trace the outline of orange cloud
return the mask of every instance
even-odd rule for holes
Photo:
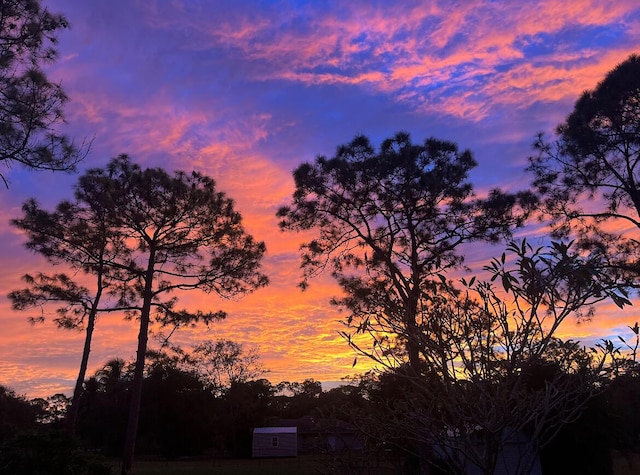
[[[537,101],[549,101],[575,96],[576,90],[594,84],[589,79],[602,76],[611,66],[609,58],[593,57],[589,50],[579,50],[570,57],[558,49],[532,63],[525,60],[522,45],[535,43],[538,35],[560,34],[566,30],[620,23],[637,11],[637,4],[630,0],[612,3],[593,0],[586,0],[568,5],[557,0],[524,4],[504,2],[459,2],[437,6],[432,4],[410,7],[402,5],[379,7],[363,4],[342,5],[339,12],[324,12],[309,6],[310,11],[304,27],[296,28],[293,21],[299,19],[300,12],[284,11],[276,17],[257,19],[255,15],[236,15],[211,29],[205,19],[203,23],[191,22],[189,26],[196,29],[214,45],[221,45],[238,50],[249,60],[264,61],[277,66],[260,72],[262,79],[283,79],[310,85],[327,84],[368,84],[374,91],[393,92],[399,101],[411,105],[417,95],[423,97],[418,106],[477,121],[487,116],[487,108],[497,105],[526,106]],[[464,83],[476,93],[461,98],[453,91],[457,83]],[[608,54],[615,57],[614,63],[634,51],[628,45]],[[154,26],[165,28],[181,20],[153,17]],[[408,84],[427,87],[410,94],[406,92]],[[538,80],[545,75],[557,85],[550,87]],[[429,85],[436,85],[436,93],[430,94]],[[499,72],[502,66],[509,68],[507,73]],[[628,24],[628,34],[635,34]],[[526,63],[512,65],[513,61]]]

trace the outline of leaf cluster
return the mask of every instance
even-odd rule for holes
[[[610,256],[611,265],[632,274],[631,281],[638,275],[637,240],[622,237],[620,233],[610,231],[611,227],[640,229],[640,188],[639,184],[640,144],[640,57],[632,55],[615,68],[592,90],[585,91],[576,103],[572,112],[557,129],[557,141],[549,142],[540,134],[536,143],[537,155],[530,158],[529,170],[534,176],[533,186],[540,195],[545,219],[549,216],[556,237],[575,236],[583,249],[599,249]]]
[[[78,146],[68,137],[58,132],[55,127],[64,121],[63,110],[67,97],[60,85],[50,82],[42,69],[42,65],[54,61],[57,55],[56,45],[58,32],[69,27],[65,16],[51,13],[40,5],[40,0],[8,0],[0,3],[0,160],[6,167],[15,162],[34,169],[73,171],[78,162],[85,156],[88,150],[84,143]],[[0,172],[0,178],[7,184],[4,175]]]
[[[159,168],[143,169],[123,155],[112,160],[106,168],[90,169],[80,178],[75,188],[75,200],[59,202],[54,211],[43,210],[35,200],[28,200],[23,207],[23,217],[13,220],[12,224],[25,231],[28,238],[26,246],[56,264],[62,263],[97,280],[92,298],[105,289],[112,298],[98,307],[96,311],[126,311],[131,318],[140,314],[143,293],[149,289],[156,320],[164,326],[178,326],[200,322],[211,322],[225,317],[223,312],[189,311],[177,308],[177,297],[168,295],[177,290],[199,289],[229,298],[267,284],[266,276],[257,271],[265,249],[264,243],[256,241],[244,231],[240,215],[234,210],[233,201],[217,190],[213,180],[198,173],[176,172],[173,176]],[[63,301],[75,308],[75,317],[86,314],[90,306],[87,289],[72,282],[69,277],[58,274],[54,276],[26,277],[30,288],[10,294],[15,306],[21,309],[54,301]],[[67,306],[59,309],[61,315],[67,315]],[[66,323],[80,322],[69,318]]]
[[[563,341],[556,337],[560,324],[569,317],[589,316],[585,308],[609,298],[622,307],[630,304],[625,288],[609,277],[598,256],[584,256],[574,250],[572,245],[559,242],[536,248],[525,242],[510,242],[504,254],[485,267],[490,276],[487,280],[461,278],[459,287],[445,280],[424,302],[414,329],[395,319],[375,318],[353,325],[348,321],[343,335],[358,354],[368,357],[409,386],[390,411],[393,420],[381,424],[390,431],[402,427],[403,434],[423,443],[443,448],[446,465],[463,473],[470,460],[490,474],[494,469],[499,449],[527,432],[531,451],[521,453],[522,473],[527,473],[527,468],[537,450],[551,440],[563,424],[578,417],[584,405],[603,385],[611,369],[607,364],[614,357],[612,349],[593,351],[573,341]],[[408,347],[418,348],[420,366],[406,364]],[[368,334],[371,343],[364,347],[353,336],[359,333]]]
[[[365,267],[373,272],[392,274],[398,279],[408,267],[426,276],[440,270],[458,267],[463,259],[455,250],[461,242],[482,239],[494,241],[522,222],[523,216],[512,214],[518,198],[494,190],[486,201],[474,198],[471,183],[467,181],[468,173],[477,164],[468,150],[460,152],[455,144],[430,138],[423,145],[413,144],[407,133],[399,133],[394,138],[385,140],[377,152],[365,136],[356,137],[351,143],[339,147],[334,158],[318,157],[315,162],[302,164],[294,171],[295,189],[292,205],[278,210],[282,230],[318,230],[318,237],[302,246],[302,263],[307,279],[327,267],[337,276],[343,275],[349,268]]]
[[[495,189],[484,200],[475,196],[467,175],[477,164],[468,150],[460,151],[454,143],[429,138],[422,144],[414,144],[407,133],[400,133],[382,143],[377,151],[363,135],[338,148],[334,158],[318,157],[313,164],[305,162],[294,171],[295,189],[292,205],[278,210],[281,229],[299,231],[314,230],[317,236],[301,246],[304,289],[310,278],[326,269],[330,271],[346,294],[332,302],[351,311],[349,322],[358,321],[363,329],[376,319],[401,328],[415,328],[422,307],[426,305],[432,290],[439,285],[438,273],[462,267],[464,259],[459,247],[463,244],[481,240],[495,242],[523,223],[528,214],[529,194],[511,195]]]

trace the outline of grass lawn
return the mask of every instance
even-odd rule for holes
[[[275,459],[239,459],[175,460],[171,461],[163,460],[136,460],[133,469],[135,475],[202,475],[206,474],[221,475],[317,475],[322,472],[322,465],[316,458],[303,456],[297,458]],[[118,474],[121,466],[119,460],[112,463],[113,473]]]
[[[297,458],[273,459],[218,459],[188,460],[150,460],[144,459],[136,460],[134,467],[134,475],[257,475],[316,475],[331,473],[331,459],[322,460],[322,456],[314,455],[304,455]],[[612,454],[613,470],[614,475],[636,475],[640,466],[640,454],[622,454],[614,450]],[[376,473],[383,475],[396,473],[390,466],[377,468]],[[111,464],[113,468],[112,474],[118,475],[121,467],[119,460],[113,460]]]

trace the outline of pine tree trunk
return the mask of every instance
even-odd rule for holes
[[[96,311],[94,307],[89,315],[88,320],[83,351],[79,373],[75,385],[72,399],[67,416],[67,430],[71,436],[75,435],[79,406],[80,398],[83,392],[83,385],[86,374],[90,352],[92,336],[95,324],[96,315]]]
[[[140,411],[145,360],[148,338],[148,332],[150,321],[151,302],[153,297],[152,290],[154,271],[154,265],[155,253],[152,248],[149,258],[147,271],[145,277],[145,287],[143,297],[143,304],[140,317],[140,328],[138,338],[138,343],[134,375],[131,388],[131,399],[123,455],[123,462],[121,475],[131,475],[135,452],[135,447]]]
[[[88,318],[83,351],[79,373],[77,378],[71,403],[67,417],[67,430],[71,436],[75,435],[80,400],[83,390],[83,385],[86,374],[90,354],[92,337],[95,326],[95,322],[97,317],[98,307],[104,286],[102,275],[103,269],[101,264],[98,276],[97,285],[97,289]]]
[[[141,315],[140,328],[138,339],[138,347],[133,379],[131,389],[132,392],[128,420],[123,457],[122,475],[128,475],[131,473],[134,457],[137,432],[141,402],[145,357],[147,346],[150,314],[146,311],[146,315]]]

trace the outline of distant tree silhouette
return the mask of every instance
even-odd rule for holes
[[[129,237],[125,242],[127,261],[120,261],[111,265],[123,272],[119,284],[112,286],[111,292],[118,297],[120,306],[129,307],[128,314],[140,320],[137,354],[131,388],[131,404],[124,451],[122,473],[129,474],[132,467],[142,391],[149,327],[153,318],[161,325],[179,326],[199,322],[209,322],[225,317],[223,312],[202,313],[176,309],[177,298],[160,300],[171,292],[197,289],[227,297],[245,293],[267,284],[267,279],[259,270],[261,258],[265,251],[264,244],[256,241],[243,230],[240,216],[234,209],[232,200],[215,190],[215,181],[198,173],[177,172],[172,176],[160,168],[142,169],[123,155],[112,160],[105,169],[91,169],[80,178],[77,189],[79,198],[86,202],[103,204],[111,226]]]
[[[0,385],[0,444],[4,443],[12,437],[18,432],[32,430],[36,427],[38,418],[42,416],[44,412],[40,406],[29,401],[23,396],[16,394],[15,391],[5,386]]]
[[[130,399],[132,372],[132,365],[121,358],[114,358],[109,360],[98,370],[84,382],[84,389],[79,404],[77,427],[76,435],[87,448],[116,458],[121,455],[126,430],[127,416]]]
[[[311,415],[319,416],[320,398],[323,392],[321,383],[313,378],[308,378],[301,382],[290,382],[286,381],[281,383],[283,390],[289,393],[286,399],[286,403],[281,409],[283,418],[295,419]]]
[[[50,82],[41,67],[57,58],[56,42],[59,31],[69,27],[67,20],[63,15],[50,13],[38,0],[5,0],[0,3],[0,96],[0,162],[6,168],[15,162],[32,169],[73,171],[76,165],[88,152],[83,146],[77,147],[67,136],[60,134],[56,127],[63,122],[63,106],[68,99],[60,85]],[[0,171],[0,179],[7,185],[5,175]]]
[[[209,340],[196,345],[191,353],[187,358],[189,364],[200,376],[214,393],[218,395],[223,394],[234,383],[241,383],[257,379],[266,373],[259,362],[259,357],[255,348],[245,349],[243,345],[231,340],[221,340],[213,341]]]
[[[197,289],[227,297],[244,294],[267,284],[267,277],[260,272],[260,261],[265,251],[264,243],[256,241],[243,230],[240,216],[234,209],[233,201],[217,190],[213,180],[198,173],[177,172],[172,176],[160,168],[142,169],[123,155],[110,161],[106,168],[91,169],[81,176],[76,186],[74,203],[63,202],[53,214],[42,213],[34,203],[27,203],[27,218],[15,222],[30,232],[28,245],[49,258],[66,262],[98,277],[97,292],[86,302],[87,293],[82,289],[74,303],[85,302],[76,313],[74,306],[68,307],[72,318],[60,320],[74,326],[95,305],[95,312],[124,310],[129,318],[138,318],[140,323],[137,354],[131,383],[129,416],[122,473],[129,473],[133,460],[144,373],[149,327],[154,322],[161,326],[176,328],[198,322],[208,323],[225,317],[224,312],[195,312],[176,308],[177,297],[165,298],[170,293]],[[51,289],[37,286],[22,293],[25,301],[39,301],[51,297]],[[79,243],[73,229],[77,223],[87,221],[88,233]],[[51,232],[42,234],[39,223],[53,221]],[[104,305],[95,300],[105,288],[110,299]],[[47,283],[43,276],[36,284]],[[62,210],[69,213],[61,219]],[[31,220],[29,205],[34,216]]]
[[[127,364],[122,358],[113,358],[106,362],[104,366],[96,372],[93,378],[97,387],[95,389],[111,396],[117,405],[122,394],[125,390],[129,390],[131,379],[131,365]]]
[[[615,267],[631,273],[631,278],[636,280],[640,272],[638,237],[640,225],[640,57],[633,55],[617,66],[592,90],[584,92],[565,121],[556,128],[556,142],[547,142],[541,134],[536,144],[539,153],[530,159],[529,171],[534,175],[533,185],[543,198],[543,209],[551,219],[555,234],[562,236],[575,235],[582,247],[591,251],[598,250],[609,257]]]
[[[137,440],[137,448],[147,455],[157,455],[169,458],[201,455],[207,450],[223,456],[250,457],[252,428],[266,424],[276,416],[281,416],[274,396],[277,389],[264,379],[235,381],[221,393],[211,385],[208,376],[197,370],[197,362],[185,358],[185,354],[175,348],[164,350],[147,352]],[[85,382],[85,391],[81,400],[78,424],[78,436],[86,446],[111,456],[118,456],[122,446],[130,401],[134,364],[115,357]]]
[[[218,407],[214,395],[206,386],[206,382],[199,378],[198,374],[183,367],[177,358],[161,352],[149,352],[147,358],[147,367],[145,373],[141,406],[138,442],[144,453],[155,453],[168,458],[174,458],[178,456],[193,456],[202,455],[204,449],[213,446],[213,433],[215,425],[214,412]]]
[[[61,201],[52,212],[46,211],[33,199],[27,201],[22,207],[23,217],[10,221],[13,225],[26,232],[28,239],[24,246],[43,256],[53,264],[63,264],[90,277],[95,286],[91,289],[77,283],[64,273],[49,275],[41,273],[34,275],[28,274],[22,277],[28,287],[10,292],[8,296],[15,310],[27,310],[51,304],[57,305],[55,322],[60,328],[73,329],[85,327],[85,338],[80,367],[76,381],[67,419],[69,432],[74,434],[78,410],[78,405],[90,355],[92,337],[99,312],[120,309],[119,303],[103,304],[103,296],[108,290],[113,279],[127,279],[126,268],[116,263],[129,260],[129,249],[123,244],[127,236],[110,224],[108,212],[103,203],[88,201],[83,197],[83,191],[77,187],[75,201]],[[43,322],[44,316],[33,317],[31,322]]]
[[[614,473],[612,456],[616,450],[623,459],[627,459],[629,474],[633,469],[633,460],[640,451],[640,415],[637,410],[640,399],[640,374],[638,366],[634,365],[614,378],[607,387],[591,400],[580,417],[563,428],[556,439],[542,451],[543,474],[558,475],[570,472],[577,472],[589,475],[606,475]]]
[[[470,151],[459,151],[455,144],[430,138],[422,144],[413,144],[408,134],[401,133],[383,142],[378,152],[364,136],[356,137],[351,143],[339,147],[334,158],[319,157],[312,163],[303,163],[294,172],[295,187],[292,204],[279,209],[280,227],[288,231],[315,231],[316,235],[301,247],[304,287],[310,278],[327,269],[336,279],[347,296],[333,302],[351,311],[346,324],[356,329],[359,325],[397,327],[395,334],[411,336],[418,331],[418,323],[425,301],[424,294],[444,284],[437,274],[460,267],[463,263],[462,244],[475,241],[497,241],[523,222],[526,213],[519,211],[518,203],[527,203],[528,194],[512,195],[493,190],[486,199],[475,198],[467,174],[477,165]],[[413,345],[415,337],[406,339],[408,358],[414,368],[420,367],[419,349]]]
[[[228,452],[235,457],[247,457],[251,456],[252,432],[253,428],[265,425],[270,417],[274,417],[274,400],[275,388],[266,378],[251,381],[233,383],[225,393],[221,402],[221,415],[219,422],[225,437],[225,445]]]

